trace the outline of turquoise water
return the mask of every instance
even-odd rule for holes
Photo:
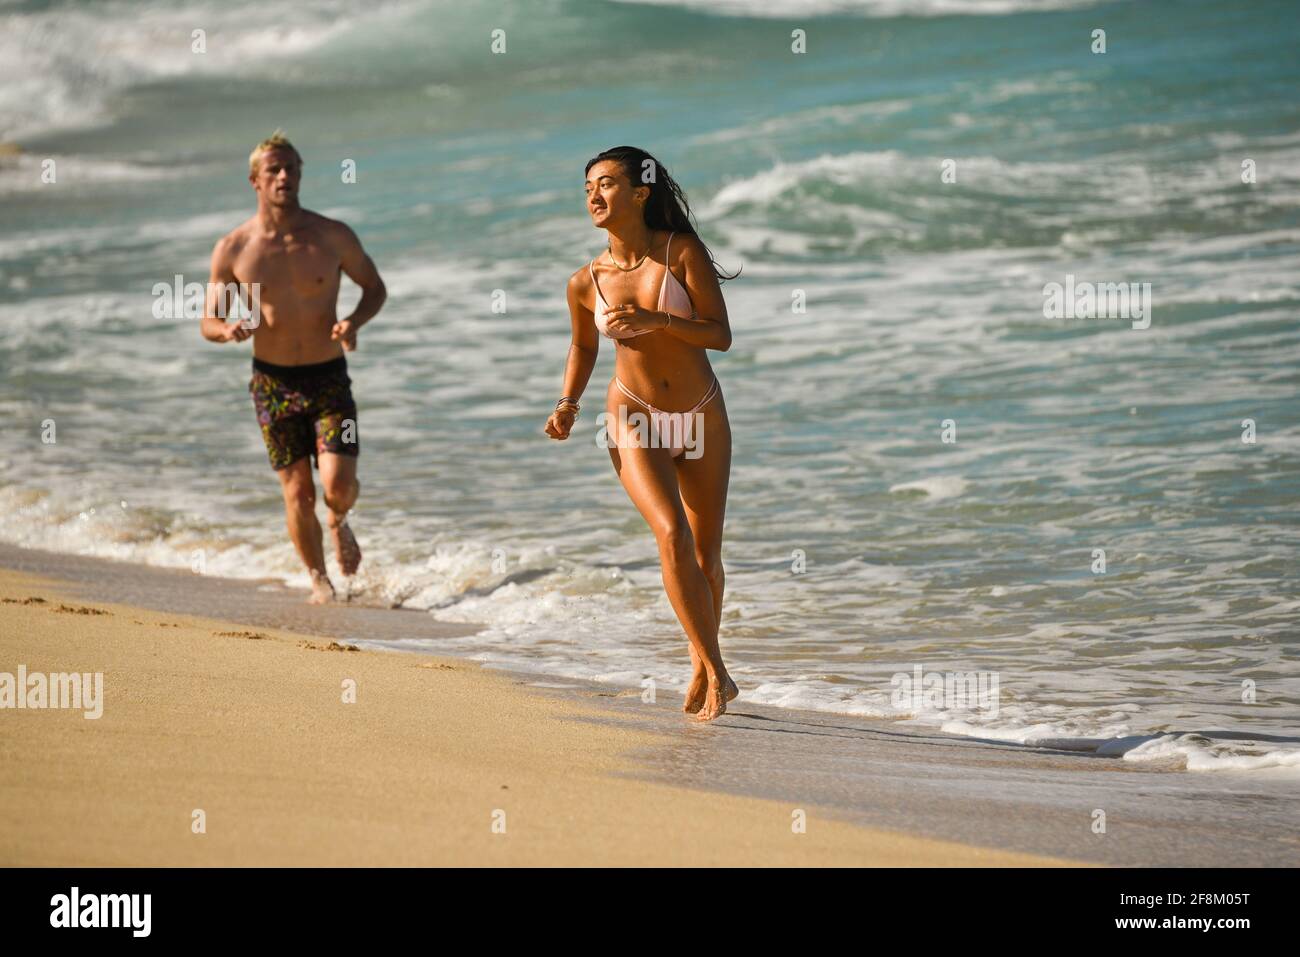
[[[11,426],[0,433],[0,537],[19,544],[154,563],[303,584],[246,390],[249,348],[204,343],[193,322],[153,318],[151,289],[177,275],[202,283],[213,241],[252,212],[246,153],[274,127],[284,127],[306,157],[303,203],[352,224],[380,265],[391,298],[349,361],[361,415],[363,500],[354,520],[368,554],[353,600],[413,606],[485,629],[440,649],[549,674],[680,687],[688,669],[684,640],[660,588],[654,544],[594,442],[549,443],[539,431],[558,391],[568,334],[564,281],[604,245],[582,209],[582,166],[597,151],[627,141],[655,152],[688,192],[715,256],[744,275],[725,287],[736,345],[714,358],[737,435],[728,524],[724,652],[751,700],[902,719],[1013,741],[1050,741],[1202,770],[1292,773],[1300,764],[1300,528],[1294,516],[1300,485],[1300,115],[1294,3],[800,2],[706,4],[333,2],[299,4],[8,4],[0,7],[0,139],[22,149],[0,157],[0,409]],[[999,712],[919,713],[890,699],[892,675],[926,671],[995,671],[1002,691]],[[1150,328],[1119,318],[1046,319],[1043,286],[1071,277],[1094,283],[1151,283]],[[806,30],[807,53],[791,53],[791,30]],[[490,53],[491,30],[505,30],[506,53]],[[1095,28],[1106,30],[1107,53],[1090,52]],[[613,374],[607,345],[592,383]],[[191,52],[192,30],[205,29],[206,53]],[[58,181],[39,181],[52,157]]]

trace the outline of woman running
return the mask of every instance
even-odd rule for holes
[[[683,709],[705,722],[719,717],[739,691],[724,666],[718,642],[724,584],[721,545],[731,457],[731,434],[722,393],[705,350],[727,351],[733,341],[718,280],[735,278],[719,271],[691,223],[687,199],[664,167],[642,149],[624,146],[602,152],[586,164],[586,203],[594,225],[608,233],[607,250],[570,277],[567,290],[572,332],[561,397],[544,428],[550,438],[567,439],[579,413],[579,401],[596,362],[600,333],[615,341],[616,374],[606,390],[605,419],[613,466],[628,495],[656,536],[665,591],[688,638],[693,670]]]

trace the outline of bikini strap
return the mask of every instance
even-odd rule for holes
[[[695,406],[690,412],[693,413],[700,411],[703,407],[709,403],[714,396],[719,390],[719,383],[715,375],[715,377],[709,389],[704,396]]]
[[[665,252],[665,271],[661,283],[659,298],[656,304],[657,307],[662,304],[665,289],[670,271],[670,256],[671,242],[676,231],[670,233]]]
[[[589,272],[592,282],[595,295],[595,300],[596,310],[599,310],[601,305],[604,301],[598,283],[594,274],[594,258],[589,264]]]
[[[622,382],[616,376],[614,381],[617,388],[627,397],[641,404],[645,404],[642,400],[624,386]]]

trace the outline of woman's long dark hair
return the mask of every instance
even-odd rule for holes
[[[601,152],[586,163],[585,174],[597,163],[608,160],[618,162],[634,187],[645,185],[650,188],[650,195],[644,207],[644,221],[651,230],[664,230],[692,235],[702,242],[693,223],[689,204],[684,193],[663,165],[646,151],[632,146],[619,146]],[[704,246],[719,282],[736,278],[740,273],[727,274],[717,263],[706,245]]]

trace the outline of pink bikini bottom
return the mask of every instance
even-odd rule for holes
[[[645,407],[650,412],[650,421],[653,432],[653,447],[668,447],[673,458],[681,456],[685,450],[685,438],[693,428],[694,415],[702,410],[719,391],[719,384],[716,377],[703,397],[687,412],[666,412],[651,405],[626,388],[616,376],[614,382],[618,389],[627,397]],[[669,441],[662,442],[665,435]]]

